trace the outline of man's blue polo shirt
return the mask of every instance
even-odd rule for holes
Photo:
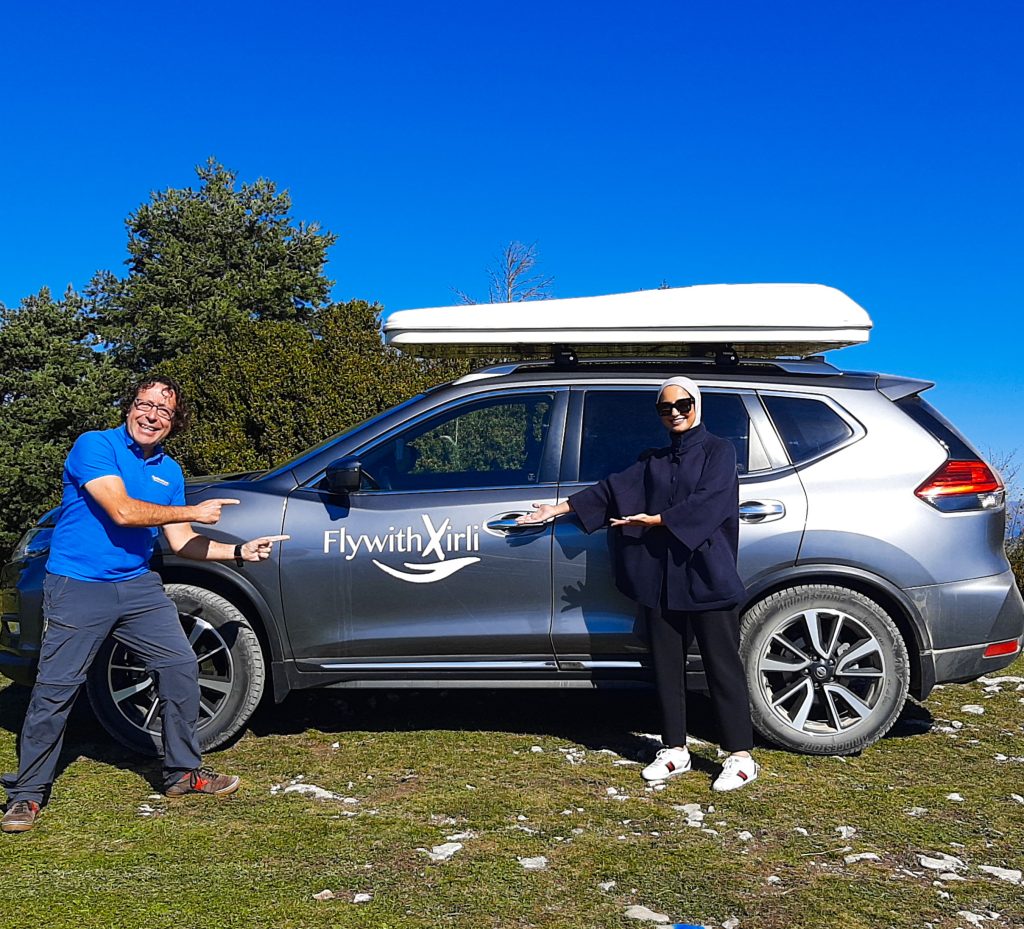
[[[117,526],[84,487],[95,478],[112,475],[122,478],[129,497],[159,505],[184,505],[184,479],[180,466],[159,448],[147,459],[122,423],[118,428],[84,433],[76,441],[66,460],[63,473],[63,495],[59,516],[52,539],[47,571],[85,581],[125,581],[148,572],[158,528]]]

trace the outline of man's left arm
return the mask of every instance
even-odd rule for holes
[[[194,560],[217,560],[226,561],[235,559],[235,546],[229,543],[219,542],[195,532],[189,523],[175,523],[163,526],[163,532],[172,551],[177,555]],[[274,543],[289,539],[289,535],[274,535],[255,538],[240,545],[240,555],[243,560],[253,562],[266,560],[272,552]]]

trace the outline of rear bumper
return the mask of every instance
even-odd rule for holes
[[[949,683],[972,681],[985,674],[1006,667],[1018,658],[1024,638],[1024,602],[1011,570],[1002,574],[952,583],[907,589],[905,593],[911,598],[923,620],[930,645],[922,654],[923,678],[933,677],[931,683]],[[1018,647],[1015,653],[991,658],[983,657],[988,645],[1016,640]]]

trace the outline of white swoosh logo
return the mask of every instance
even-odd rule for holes
[[[480,561],[480,557],[466,557],[430,564],[405,563],[404,567],[415,573],[406,573],[373,559],[373,563],[384,572],[398,579],[412,583],[431,583],[445,579],[463,568]]]

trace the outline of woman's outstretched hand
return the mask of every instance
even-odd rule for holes
[[[543,523],[567,512],[570,509],[566,503],[553,505],[549,504],[541,504],[533,503],[534,508],[533,512],[527,513],[517,518],[516,523],[519,525],[525,525]]]
[[[644,513],[641,513],[610,519],[610,526],[630,526],[653,527],[662,525],[662,521],[660,515],[651,515]]]

